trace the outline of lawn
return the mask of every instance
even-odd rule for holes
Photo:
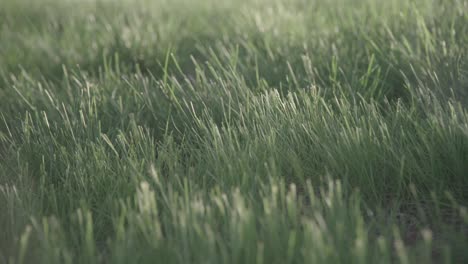
[[[40,263],[282,263],[468,263],[468,84],[468,0],[41,0],[0,0],[0,264]]]

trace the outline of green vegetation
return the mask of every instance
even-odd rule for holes
[[[312,0],[64,0],[1,0],[0,9],[0,263],[376,263],[468,263],[468,10],[467,0]]]

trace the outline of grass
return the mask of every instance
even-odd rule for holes
[[[468,261],[468,115],[468,2],[463,0],[355,0],[252,0],[171,0],[61,1],[3,0],[0,9],[0,263],[463,263]]]

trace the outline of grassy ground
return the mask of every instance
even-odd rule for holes
[[[467,263],[468,259],[468,6],[467,0],[235,0],[119,0],[113,1],[1,0],[0,13],[0,263]]]

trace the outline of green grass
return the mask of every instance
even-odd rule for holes
[[[97,0],[3,0],[0,4],[0,263],[423,263],[464,263],[468,261],[468,28],[468,2],[464,0],[314,0],[117,0],[113,1]]]

